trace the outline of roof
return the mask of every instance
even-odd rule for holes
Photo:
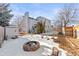
[[[28,18],[30,19],[37,20],[37,19],[30,17]]]
[[[48,18],[41,16],[39,16],[35,19],[42,18],[43,18],[50,21]]]

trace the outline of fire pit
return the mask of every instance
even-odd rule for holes
[[[39,42],[35,41],[30,41],[26,43],[23,45],[23,50],[26,51],[36,51],[40,46]]]

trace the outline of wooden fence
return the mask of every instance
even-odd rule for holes
[[[0,47],[3,42],[4,34],[4,28],[0,26]]]
[[[73,31],[74,33],[73,27],[65,27],[65,35],[68,36],[73,37],[74,35]]]

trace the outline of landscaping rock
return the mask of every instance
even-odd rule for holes
[[[58,48],[57,47],[53,47],[52,50],[52,56],[58,56],[59,52]]]

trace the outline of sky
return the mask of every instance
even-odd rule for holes
[[[33,17],[34,18],[39,17],[37,16],[42,16],[48,18],[50,20],[54,21],[58,11],[62,8],[64,7],[65,3],[11,3],[9,7],[11,10],[12,8],[12,13],[14,14],[14,18],[16,16],[22,15],[26,12],[29,12],[29,16]]]
[[[53,19],[54,16],[60,8],[62,8],[64,4],[61,4],[57,3],[59,4],[53,3],[12,3],[14,4],[10,4],[9,8],[12,9],[12,13],[16,16],[18,15],[22,15],[26,12],[29,12],[29,15],[32,17],[36,17],[41,16],[49,18],[50,20]]]

